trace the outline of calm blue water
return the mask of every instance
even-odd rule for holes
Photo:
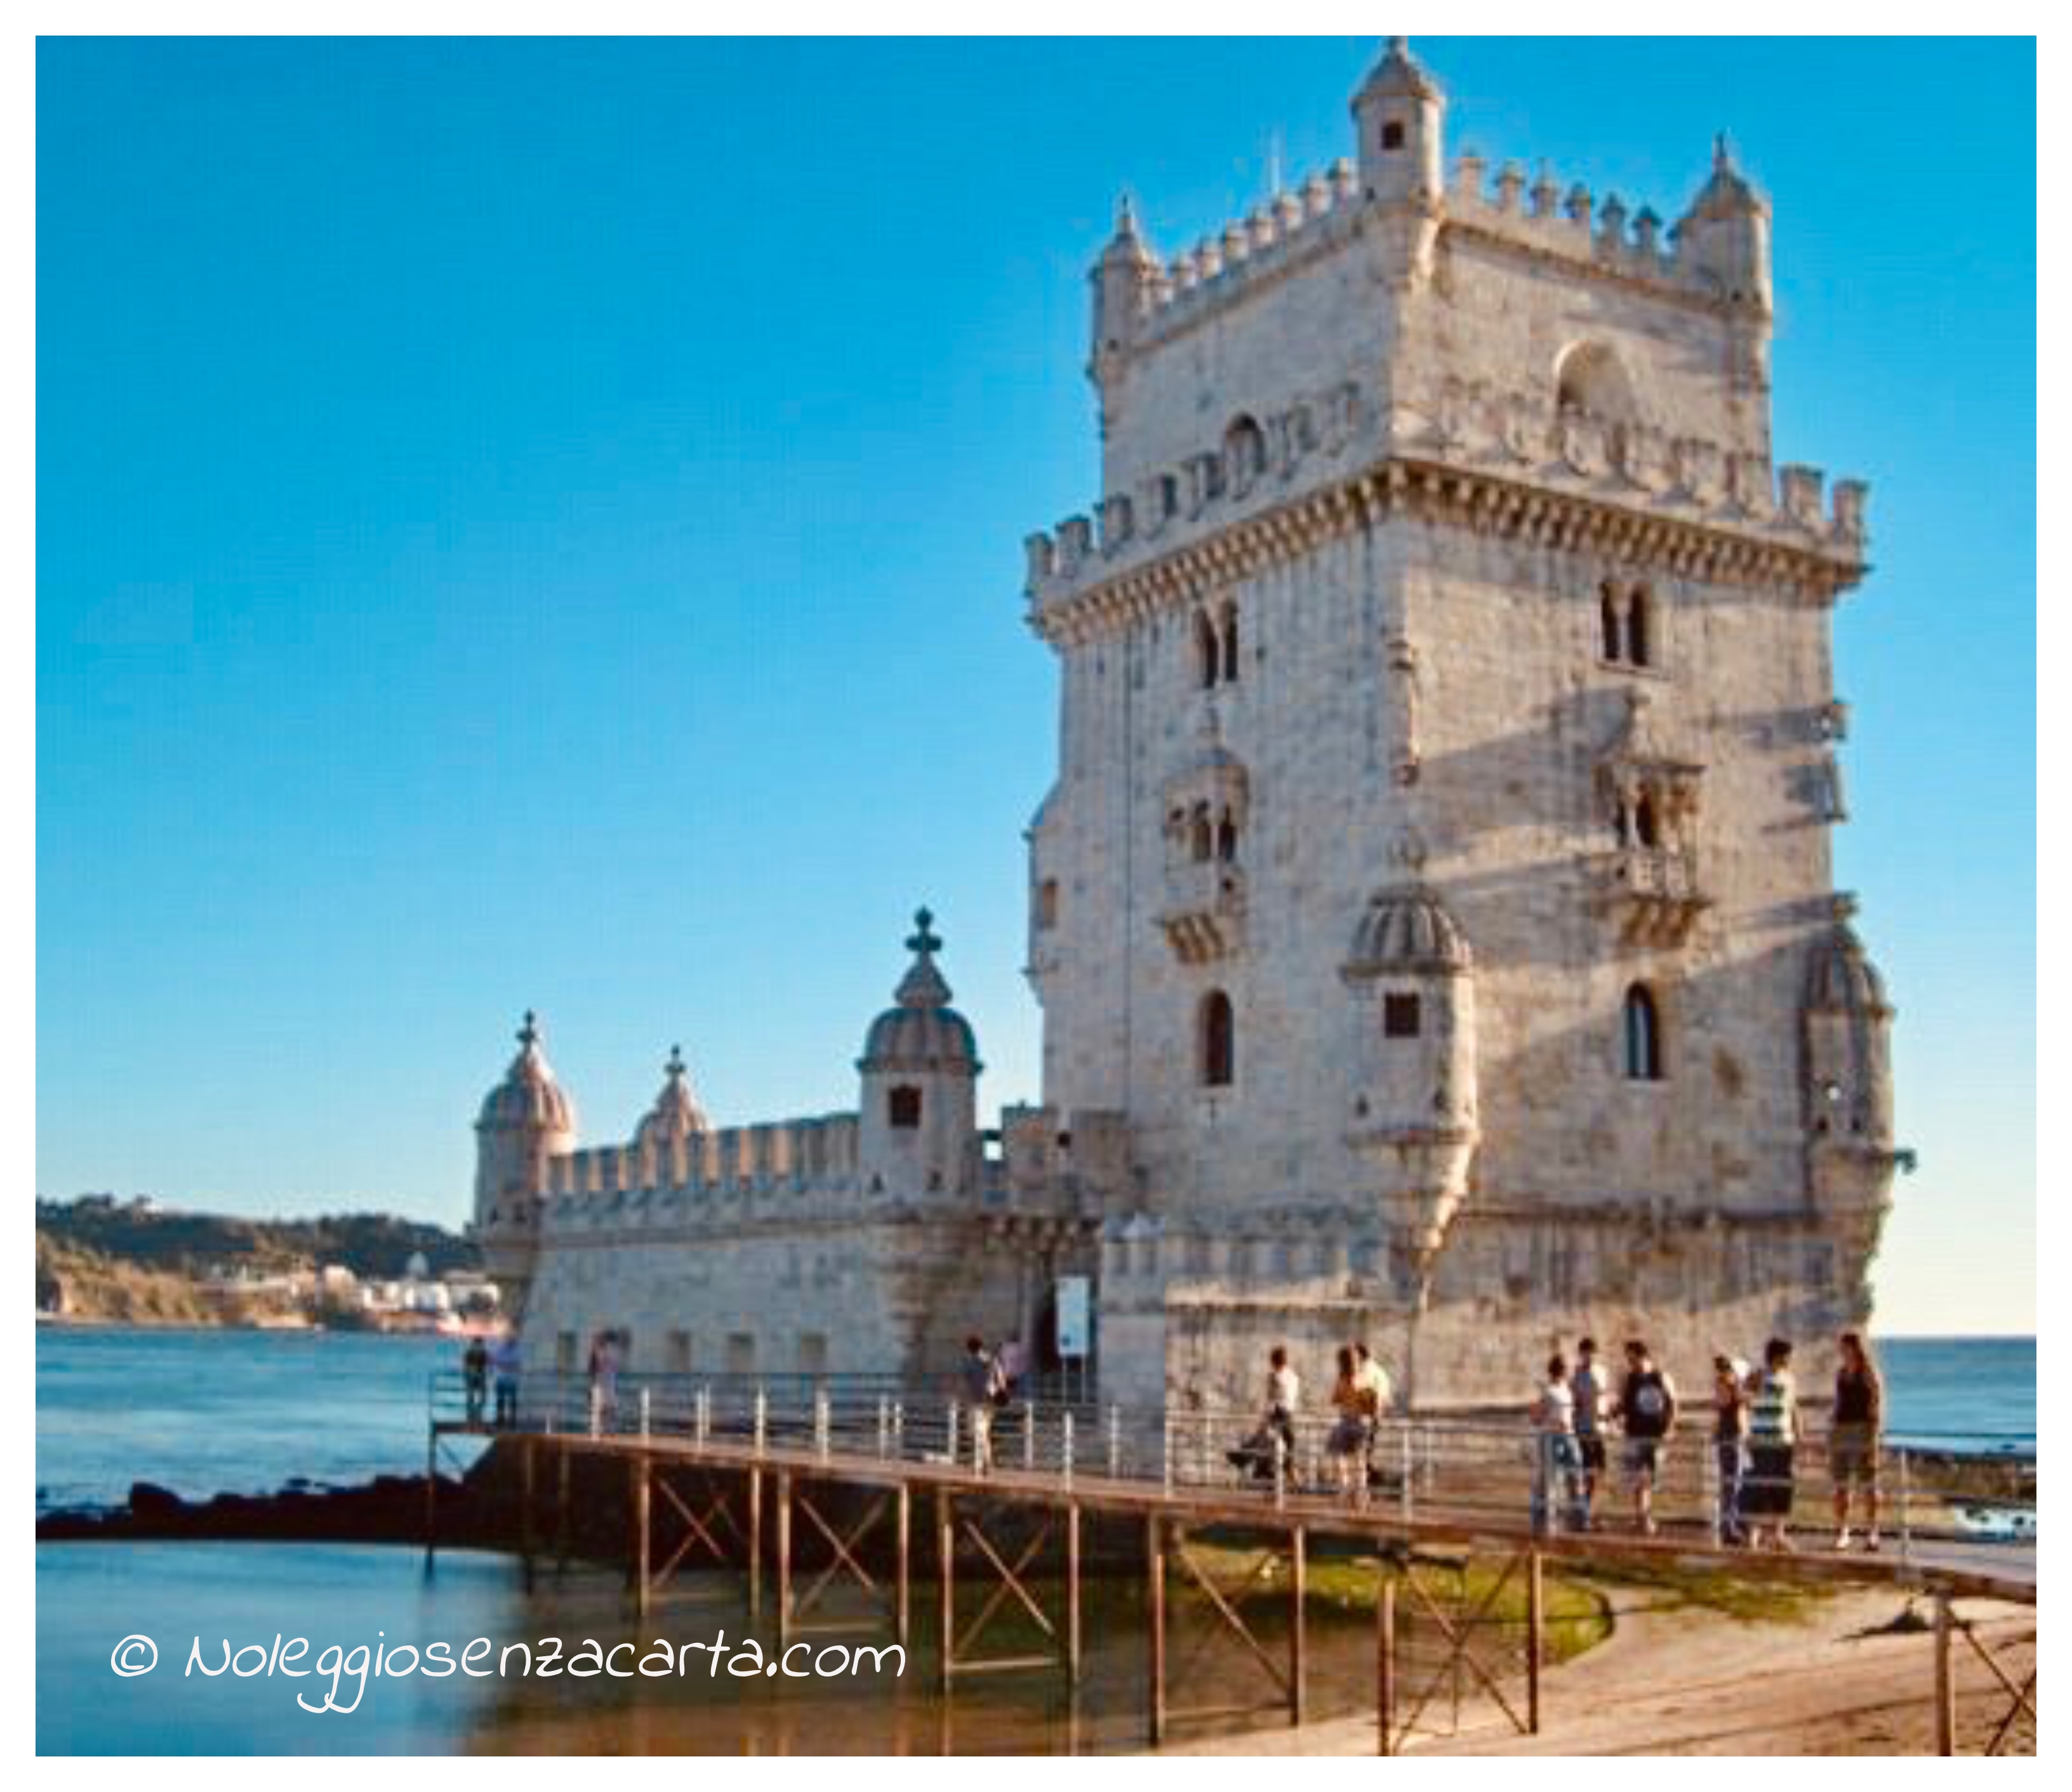
[[[41,1327],[36,1335],[37,1510],[120,1504],[134,1480],[152,1480],[189,1498],[274,1490],[298,1474],[318,1483],[360,1482],[378,1472],[421,1473],[425,1463],[427,1380],[435,1369],[458,1369],[463,1345],[454,1340],[374,1334]]]

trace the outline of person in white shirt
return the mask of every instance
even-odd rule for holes
[[[1534,1435],[1534,1467],[1531,1499],[1531,1525],[1535,1535],[1545,1535],[1565,1522],[1580,1527],[1583,1519],[1583,1506],[1578,1482],[1575,1432],[1576,1402],[1565,1361],[1557,1352],[1547,1363],[1545,1377],[1530,1411]]]
[[[1264,1428],[1271,1437],[1278,1438],[1286,1461],[1293,1461],[1296,1448],[1294,1416],[1300,1403],[1301,1379],[1290,1366],[1289,1354],[1285,1346],[1276,1346],[1270,1354],[1267,1392],[1268,1406]]]

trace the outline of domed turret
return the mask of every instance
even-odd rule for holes
[[[1116,229],[1090,276],[1093,297],[1092,375],[1098,384],[1128,349],[1149,306],[1159,270],[1159,261],[1140,232],[1133,204],[1125,195],[1119,204]]]
[[[1768,314],[1771,306],[1770,211],[1766,203],[1735,166],[1724,134],[1716,140],[1712,172],[1672,232],[1678,257],[1704,273],[1721,297]]]
[[[575,1109],[544,1057],[536,1015],[528,1010],[517,1037],[520,1049],[502,1079],[485,1097],[477,1120],[478,1164],[475,1195],[475,1227],[483,1244],[485,1269],[500,1283],[512,1283],[520,1295],[529,1272],[536,1198],[546,1186],[549,1160],[574,1146]]]
[[[969,1022],[951,1006],[952,993],[934,960],[943,943],[932,930],[932,915],[925,907],[916,912],[916,931],[905,942],[915,957],[894,992],[894,1005],[872,1021],[857,1067],[861,1075],[860,1169],[870,1192],[907,1195],[964,1191],[975,1185],[979,1162],[975,1083],[982,1068]]]
[[[692,1138],[711,1130],[709,1118],[692,1091],[680,1047],[674,1045],[665,1066],[665,1081],[652,1106],[636,1128],[634,1143],[650,1176],[660,1173],[673,1186],[686,1174],[688,1148]]]
[[[1352,995],[1352,1087],[1348,1141],[1370,1164],[1401,1285],[1421,1308],[1433,1268],[1466,1187],[1468,1170],[1478,1137],[1473,956],[1464,932],[1436,891],[1412,882],[1376,894],[1360,918],[1342,974]]]
[[[1429,273],[1443,190],[1443,95],[1438,85],[1411,55],[1405,38],[1396,37],[1352,101],[1362,187],[1369,202],[1396,216],[1384,232],[1400,279],[1415,282]]]

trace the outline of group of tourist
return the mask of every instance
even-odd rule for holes
[[[520,1352],[516,1338],[507,1330],[500,1334],[493,1347],[479,1334],[471,1338],[463,1354],[462,1370],[467,1423],[479,1425],[484,1422],[493,1375],[495,1395],[494,1424],[499,1428],[515,1427],[517,1423]]]
[[[1387,1371],[1363,1340],[1340,1346],[1330,1402],[1336,1416],[1326,1445],[1337,1489],[1363,1503],[1377,1475],[1372,1455],[1380,1419],[1392,1404],[1393,1391]],[[1264,1413],[1257,1429],[1226,1455],[1231,1463],[1264,1479],[1285,1479],[1296,1453],[1295,1416],[1301,1403],[1301,1384],[1285,1346],[1276,1346],[1270,1352]]]
[[[1625,1373],[1615,1389],[1599,1363],[1594,1339],[1580,1339],[1573,1367],[1558,1353],[1551,1358],[1531,1410],[1536,1448],[1531,1515],[1535,1531],[1593,1528],[1598,1492],[1608,1471],[1608,1442],[1616,1426],[1637,1529],[1646,1535],[1657,1532],[1654,1502],[1665,1450],[1680,1415],[1677,1390],[1642,1339],[1626,1342]],[[1758,1367],[1724,1351],[1715,1355],[1710,1400],[1715,1470],[1714,1531],[1720,1544],[1786,1549],[1796,1489],[1798,1450],[1807,1435],[1788,1339],[1771,1338]],[[1861,1519],[1865,1550],[1880,1548],[1878,1472],[1883,1386],[1861,1334],[1842,1333],[1827,1452],[1839,1551],[1855,1545],[1852,1516]]]

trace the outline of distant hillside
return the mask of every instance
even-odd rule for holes
[[[36,1222],[39,1266],[55,1254],[78,1255],[153,1274],[197,1278],[240,1272],[268,1275],[341,1264],[364,1280],[400,1278],[413,1254],[421,1253],[431,1276],[479,1267],[479,1253],[463,1236],[436,1225],[379,1214],[336,1215],[304,1219],[263,1220],[160,1209],[146,1199],[121,1201],[97,1194],[66,1202],[37,1200]]]

